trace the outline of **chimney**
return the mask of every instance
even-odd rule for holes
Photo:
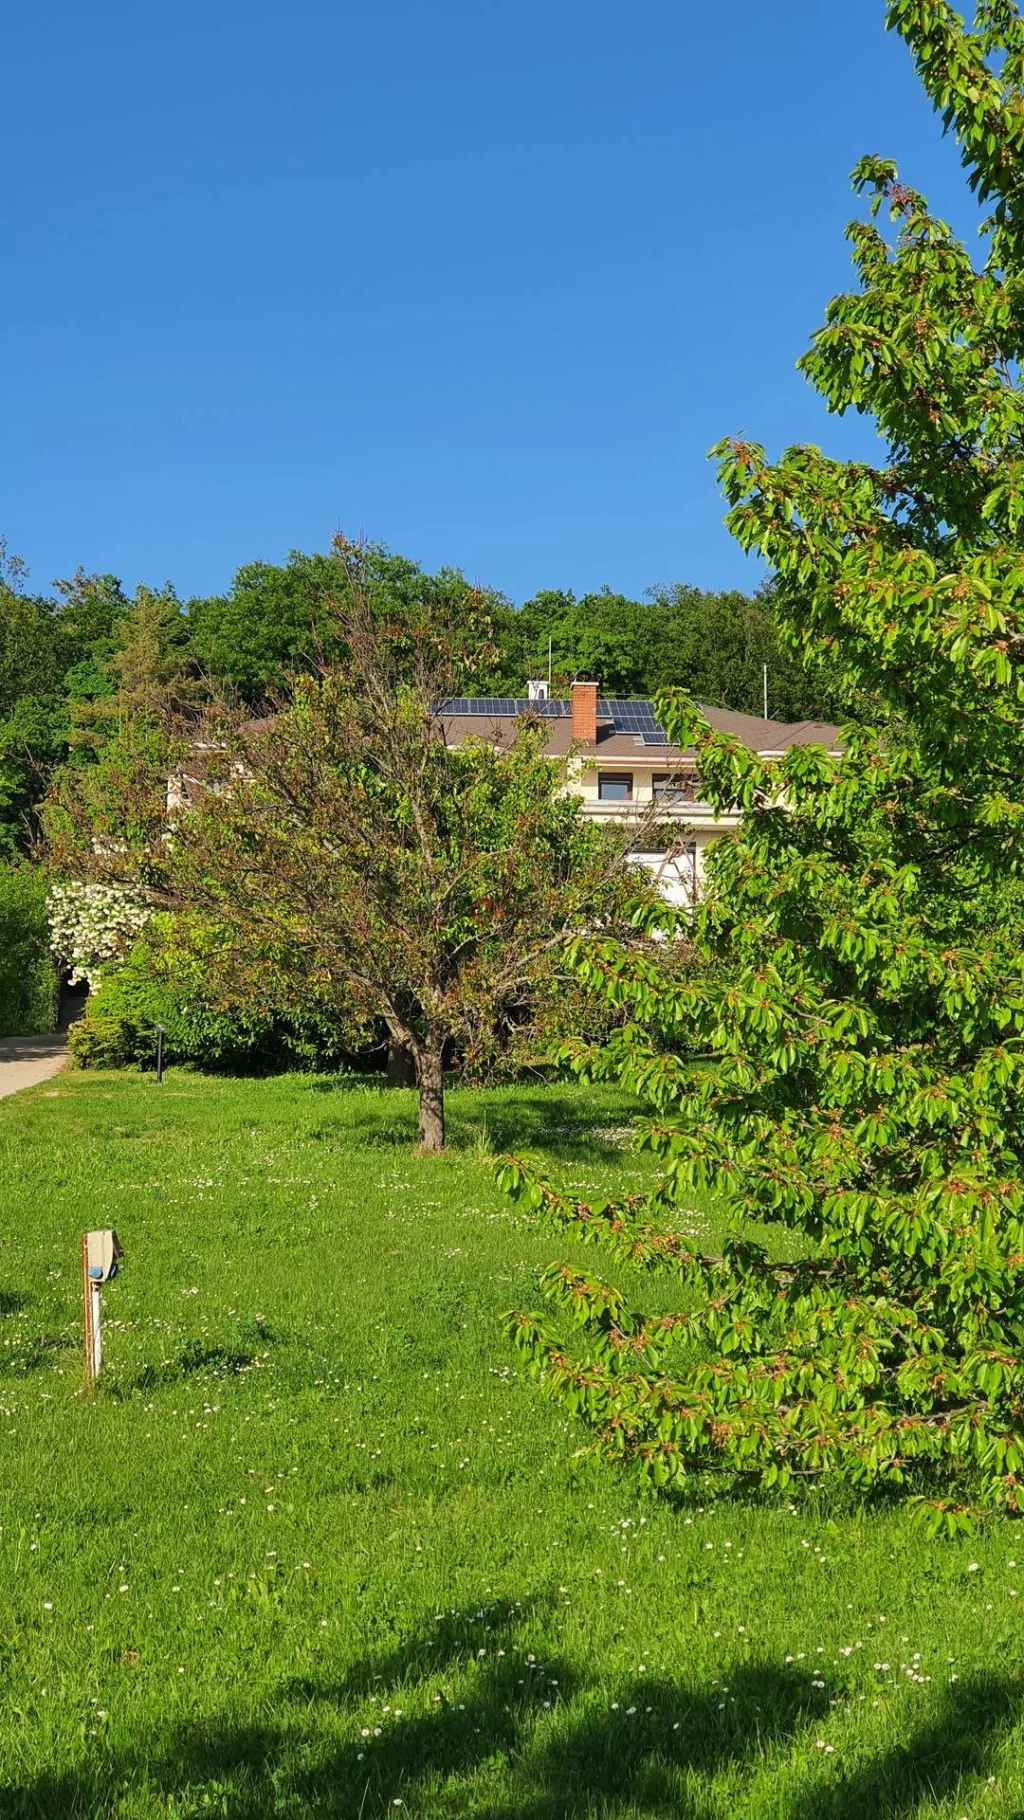
[[[593,682],[576,681],[572,685],[571,695],[572,713],[572,736],[575,741],[595,746],[597,735],[597,717],[598,685]]]

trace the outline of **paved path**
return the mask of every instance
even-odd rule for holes
[[[66,1036],[60,1035],[0,1038],[0,1098],[41,1082],[58,1073],[65,1065],[68,1053]]]

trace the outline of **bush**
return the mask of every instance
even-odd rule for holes
[[[163,1025],[169,1037],[177,1023],[174,999],[164,983],[155,978],[144,945],[135,949],[121,972],[107,974],[90,996],[84,1016],[72,1026],[69,1036],[70,1051],[77,1066],[107,1068],[144,1066],[154,1061],[157,1025]]]
[[[0,1037],[48,1033],[56,1029],[57,975],[50,953],[46,903],[47,884],[43,873],[28,866],[0,866]]]
[[[314,1019],[286,1019],[264,1007],[255,996],[227,1007],[213,1007],[204,996],[196,968],[167,941],[166,918],[157,918],[152,939],[137,944],[120,970],[106,974],[92,995],[83,1018],[73,1026],[68,1042],[76,1065],[97,1068],[149,1067],[155,1064],[157,1024],[163,1026],[165,1059],[206,1070],[267,1071],[296,1064],[314,1067],[339,1063],[343,1054],[328,1023]]]

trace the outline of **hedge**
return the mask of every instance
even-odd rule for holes
[[[56,968],[49,949],[49,933],[46,908],[47,880],[40,870],[24,865],[0,865],[0,1037],[50,1033],[56,1028],[58,982]]]

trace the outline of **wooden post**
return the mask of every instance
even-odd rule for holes
[[[164,1031],[163,1026],[158,1024],[156,1028],[156,1042],[157,1046],[156,1057],[156,1074],[157,1084],[162,1083],[163,1073],[163,1051]]]
[[[83,1321],[85,1373],[87,1387],[96,1381],[100,1370],[102,1353],[100,1287],[89,1278],[87,1234],[83,1234],[81,1240],[81,1253],[83,1296]]]
[[[102,1361],[101,1294],[102,1286],[115,1277],[122,1251],[114,1229],[97,1229],[82,1235],[81,1246],[84,1351],[85,1355],[85,1389],[91,1388],[100,1374]]]

